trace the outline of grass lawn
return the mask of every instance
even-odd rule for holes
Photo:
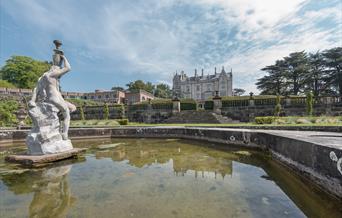
[[[130,126],[183,126],[196,126],[219,127],[250,127],[248,126],[255,127],[269,127],[276,126],[274,127],[285,126],[296,126],[294,127],[303,126],[342,126],[342,124],[340,123],[293,123],[273,124],[267,124],[245,123],[239,123],[223,124],[219,124],[197,123],[188,123],[170,124],[166,124],[162,123],[158,124],[151,124],[143,123],[129,122],[128,125],[121,125],[116,121],[118,120],[83,120],[85,121],[79,120],[75,120],[71,121],[71,127],[107,127]]]
[[[117,120],[72,120],[70,124],[71,127],[84,127],[101,126],[107,126],[109,127],[120,126],[120,125]]]
[[[258,127],[277,126],[342,126],[342,124],[323,123],[305,124],[265,124],[247,123],[243,123],[223,124],[218,124],[198,123],[191,123],[171,124],[155,124],[137,123],[129,123],[128,127],[129,126],[199,126],[218,127],[243,127],[254,126]]]

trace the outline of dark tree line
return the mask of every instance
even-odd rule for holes
[[[283,95],[297,95],[309,92],[313,92],[314,96],[335,95],[342,95],[342,46],[314,53],[307,53],[304,51],[291,53],[289,56],[285,57],[281,60],[277,60],[274,65],[267,66],[260,70],[267,72],[267,75],[259,79],[256,84],[258,89],[262,91],[260,94],[269,95],[274,95],[278,94]]]

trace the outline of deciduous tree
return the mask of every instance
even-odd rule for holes
[[[28,88],[33,89],[39,77],[45,72],[49,70],[50,64],[47,62],[35,60],[30,57],[22,56],[13,56],[6,61],[5,65],[1,68],[0,73],[0,78],[9,82],[19,88]]]

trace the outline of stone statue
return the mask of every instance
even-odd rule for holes
[[[68,134],[70,119],[70,112],[76,111],[76,107],[72,104],[64,100],[59,88],[59,79],[65,74],[71,70],[70,64],[64,54],[59,48],[63,44],[59,41],[55,39],[54,43],[57,49],[54,49],[53,64],[50,69],[41,76],[38,81],[31,100],[29,103],[29,114],[33,122],[33,127],[26,139],[26,143],[30,154],[34,155],[41,154],[52,154],[67,151],[73,149],[73,146],[68,138]]]

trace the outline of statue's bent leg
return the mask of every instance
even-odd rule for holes
[[[52,98],[54,99],[50,99],[50,102],[54,104],[60,111],[62,114],[63,118],[62,122],[62,126],[63,130],[61,134],[64,141],[68,139],[68,133],[70,122],[70,112],[69,108],[67,104],[64,100],[65,99],[58,99]]]

